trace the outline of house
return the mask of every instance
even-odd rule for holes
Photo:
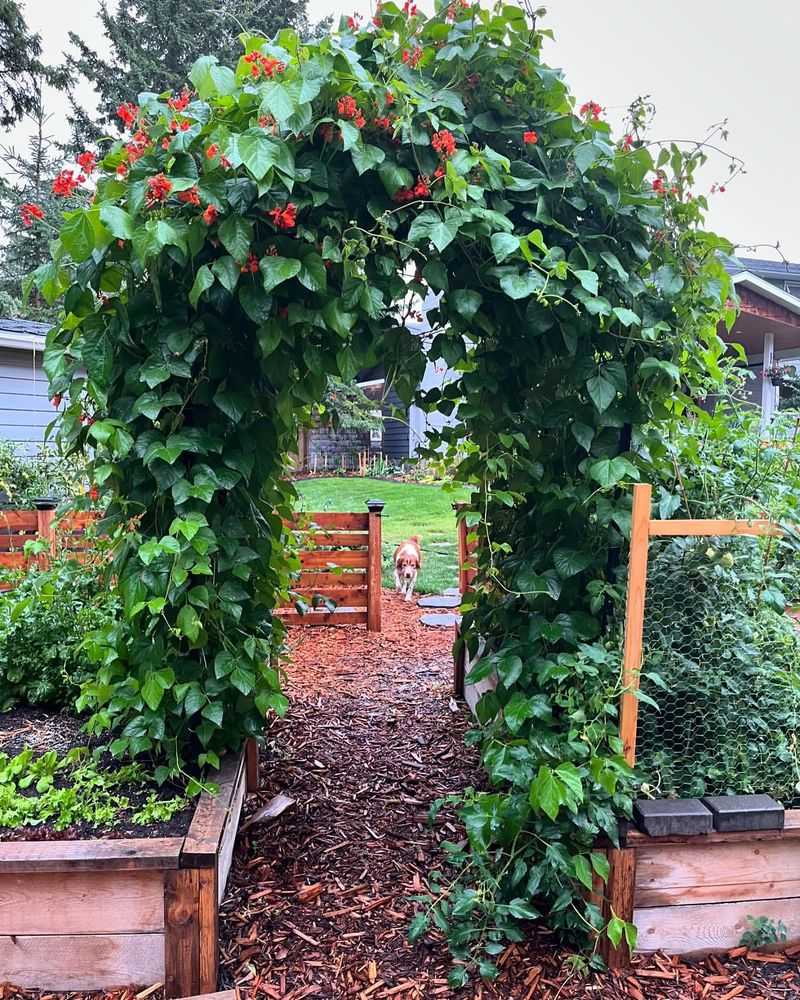
[[[42,366],[45,335],[51,326],[47,324],[18,319],[0,318],[0,438],[14,442],[21,451],[33,453],[42,445],[46,426],[53,420],[54,412],[48,396],[48,381]]]
[[[745,257],[728,257],[724,265],[730,275],[739,301],[740,311],[732,329],[721,334],[725,342],[741,344],[746,354],[748,367],[755,377],[748,382],[745,388],[746,396],[761,407],[765,425],[780,405],[781,389],[767,373],[783,365],[796,363],[800,371],[800,263],[777,262]]]

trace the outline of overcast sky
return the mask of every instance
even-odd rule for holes
[[[571,88],[580,100],[593,99],[606,108],[611,122],[620,122],[630,101],[640,95],[650,95],[658,109],[653,137],[667,139],[703,138],[710,126],[727,118],[730,133],[726,149],[745,160],[747,173],[728,185],[725,193],[712,196],[711,226],[743,247],[780,242],[784,256],[800,262],[800,197],[797,186],[800,140],[797,109],[797,52],[800,41],[800,7],[796,0],[762,0],[756,5],[733,4],[728,0],[676,0],[662,4],[620,0],[591,3],[586,0],[543,0],[549,11],[541,23],[554,29],[557,39],[547,43],[546,61],[564,69]],[[73,0],[69,4],[52,0],[27,0],[24,9],[30,27],[42,35],[47,60],[59,61],[70,29],[98,49],[103,47],[95,0]],[[309,0],[311,18],[370,10],[370,3],[360,0],[344,8],[331,0]],[[706,167],[697,189],[706,193],[713,183],[725,179],[727,162],[719,156]],[[49,101],[52,132],[61,133],[65,100],[58,94]],[[3,142],[24,140],[24,129],[17,129]],[[775,252],[762,246],[754,254],[779,259]]]

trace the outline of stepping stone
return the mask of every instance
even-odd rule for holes
[[[437,628],[450,628],[461,622],[461,616],[453,613],[447,613],[443,614],[426,614],[421,616],[420,621],[425,626]]]
[[[644,799],[635,801],[633,815],[636,823],[648,836],[658,837],[679,835],[688,836],[707,834],[713,831],[713,816],[707,807],[698,799],[668,800],[653,800]]]
[[[420,598],[417,602],[418,606],[424,608],[437,608],[441,609],[456,608],[460,606],[461,602],[461,597],[452,595],[429,595]]]
[[[784,808],[776,801],[765,793],[752,795],[736,795],[704,797],[702,801],[712,813],[714,826],[718,832],[732,832],[766,830],[779,830],[784,828]]]

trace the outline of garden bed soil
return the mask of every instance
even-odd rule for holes
[[[195,801],[166,821],[156,821],[143,825],[131,823],[130,815],[144,805],[150,793],[156,791],[161,799],[169,799],[181,794],[181,787],[166,784],[160,788],[154,784],[118,790],[130,799],[130,808],[121,813],[113,825],[95,826],[88,823],[77,823],[59,831],[52,823],[11,828],[0,826],[0,842],[19,841],[51,841],[97,839],[183,837],[188,832],[195,806]],[[29,747],[38,755],[54,750],[61,756],[76,747],[93,746],[92,740],[82,729],[83,721],[67,713],[19,706],[0,715],[0,751],[12,757]],[[101,769],[112,771],[120,766],[120,761],[105,753],[101,760]]]

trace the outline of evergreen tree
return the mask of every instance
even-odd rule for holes
[[[41,41],[39,35],[30,32],[24,19],[20,5],[14,0],[0,0],[0,127],[9,128],[25,115],[35,111],[38,91],[37,82],[44,77],[49,84],[59,87],[64,85],[66,78],[63,71],[54,71],[40,63]]]
[[[307,30],[306,0],[196,0],[188,4],[183,0],[120,0],[113,10],[106,0],[101,0],[99,14],[107,43],[102,57],[73,32],[69,37],[76,51],[67,56],[67,65],[73,78],[82,77],[90,82],[98,94],[97,113],[87,111],[71,96],[72,113],[69,119],[72,132],[70,150],[78,152],[119,125],[115,110],[122,103],[135,100],[140,92],[179,91],[186,82],[186,73],[196,58],[203,54],[216,54],[222,63],[234,63],[242,50],[237,36],[245,29],[269,35],[286,26]]]
[[[48,118],[43,107],[41,93],[41,79],[34,78],[31,85],[32,109],[25,117],[31,121],[31,134],[26,151],[0,145],[0,191],[0,228],[3,234],[3,248],[0,258],[0,315],[11,313],[32,318],[48,318],[53,312],[36,291],[24,307],[21,302],[23,280],[34,270],[50,258],[50,249],[46,235],[48,222],[54,234],[63,222],[62,212],[71,207],[71,199],[57,198],[52,191],[53,179],[62,167],[62,158],[56,141],[48,132]],[[33,226],[22,206],[33,206],[44,214],[41,221],[37,218]]]

